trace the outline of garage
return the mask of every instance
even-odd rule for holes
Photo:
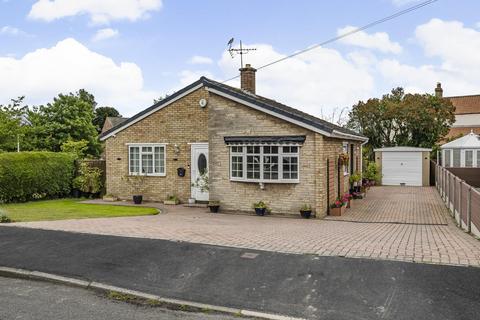
[[[382,176],[381,180],[381,184],[387,186],[397,186],[401,185],[410,186],[429,186],[430,155],[431,149],[411,147],[391,147],[389,148],[385,148],[375,149],[375,162],[379,165]]]

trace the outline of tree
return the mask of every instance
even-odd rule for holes
[[[24,97],[22,96],[16,99],[12,99],[10,104],[6,105],[0,105],[0,151],[15,151],[17,148],[17,139],[22,139],[22,149],[29,149],[25,143],[24,143],[22,138],[28,130],[30,128],[23,126],[28,122],[27,118],[28,106],[23,104]]]
[[[381,99],[373,98],[365,102],[361,101],[353,107],[349,114],[350,118],[347,127],[357,131],[369,138],[369,143],[372,148],[396,146],[432,147],[448,133],[451,126],[455,120],[454,111],[455,109],[450,100],[436,97],[429,94],[405,94],[403,88],[395,88],[388,94],[384,95]]]
[[[106,118],[109,117],[121,117],[121,114],[115,108],[106,106],[104,107],[99,107],[95,109],[94,117],[93,122],[98,132],[100,133],[104,124]]]
[[[97,131],[93,123],[95,101],[93,96],[83,89],[76,93],[60,94],[56,97],[52,103],[33,108],[29,113],[29,118],[33,125],[32,133],[30,138],[36,149],[40,150],[61,151],[61,145],[68,141],[79,141],[84,140],[88,142],[87,154],[93,156],[98,156],[101,151],[101,147],[97,137]]]

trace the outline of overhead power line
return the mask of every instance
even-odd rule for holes
[[[329,39],[323,42],[317,44],[284,57],[261,66],[256,69],[259,70],[263,69],[275,64],[286,60],[317,48],[331,43],[347,37],[364,30],[371,28],[375,26],[394,19],[434,3],[439,0],[428,0],[400,11],[388,16],[372,22],[360,27],[350,31]],[[241,75],[236,76],[231,78],[223,81],[222,83],[228,82],[235,79]]]

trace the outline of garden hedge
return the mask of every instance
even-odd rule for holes
[[[75,169],[75,155],[70,153],[38,152],[24,152],[16,153],[12,152],[10,153],[0,153],[0,202],[21,202],[35,199],[59,197],[69,194]]]

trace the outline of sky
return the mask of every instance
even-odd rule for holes
[[[154,99],[169,94],[193,82],[203,75],[221,82],[236,75],[240,66],[239,56],[232,58],[226,50],[228,40],[234,36],[236,47],[241,39],[245,47],[257,49],[245,56],[245,62],[258,67],[419,3],[415,0],[343,0],[339,1],[291,0],[201,0],[0,0],[0,105],[20,96],[26,96],[26,102],[31,105],[48,103],[59,93],[74,92],[83,88],[94,94],[99,106],[114,106],[125,116],[131,116],[150,106]],[[329,118],[361,100],[380,96],[400,85],[408,92],[432,93],[437,82],[441,82],[446,96],[480,94],[480,0],[439,0],[433,4],[372,28],[257,71],[257,93],[320,117]],[[238,80],[226,83],[238,87]]]

